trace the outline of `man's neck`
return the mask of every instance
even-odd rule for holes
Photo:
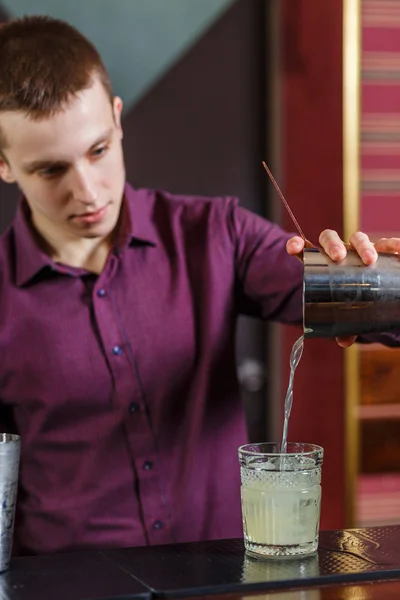
[[[117,228],[108,236],[104,238],[98,237],[89,238],[72,236],[65,232],[54,231],[44,224],[31,213],[31,223],[36,234],[38,243],[41,245],[43,250],[56,262],[64,265],[87,270],[97,274],[99,274],[103,271],[108,255],[113,243]]]
[[[55,261],[64,265],[84,269],[99,274],[101,273],[104,267],[113,242],[113,235],[106,238],[70,238],[66,239],[61,237],[56,238],[47,232],[42,231],[35,223],[34,230],[36,234],[37,242],[48,255]]]
[[[62,248],[57,249],[53,247],[51,254],[54,261],[70,266],[87,270],[99,274],[101,273],[105,265],[112,243],[111,238],[101,239],[92,239],[82,238],[84,239],[74,240],[63,244]]]

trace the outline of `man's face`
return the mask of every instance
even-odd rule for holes
[[[119,98],[114,98],[113,107],[101,83],[96,79],[91,87],[83,91],[68,104],[65,109],[46,119],[35,121],[21,112],[9,111],[0,112],[0,127],[8,144],[3,152],[6,162],[0,160],[0,177],[7,182],[16,182],[22,191],[31,209],[33,221],[40,232],[51,240],[56,236],[66,240],[73,238],[105,238],[113,232],[119,216],[125,180],[125,173],[122,146],[122,131],[120,122],[122,102]]]

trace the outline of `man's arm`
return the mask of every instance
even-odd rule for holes
[[[302,325],[302,277],[303,268],[301,262],[287,253],[286,245],[291,236],[278,226],[242,207],[236,201],[228,204],[228,226],[235,249],[236,294],[238,310],[241,314],[258,317],[267,320]]]

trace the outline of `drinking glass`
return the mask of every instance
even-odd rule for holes
[[[287,452],[282,454],[278,445],[273,443],[245,444],[238,449],[241,475],[241,490],[242,512],[245,548],[250,555],[258,557],[278,557],[303,556],[315,554],[318,546],[321,493],[321,473],[323,458],[323,448],[317,445],[291,442],[287,444]]]

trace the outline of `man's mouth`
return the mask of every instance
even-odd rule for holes
[[[96,211],[91,212],[87,212],[79,215],[74,215],[73,220],[83,223],[91,224],[100,222],[104,217],[108,208],[108,204]]]

